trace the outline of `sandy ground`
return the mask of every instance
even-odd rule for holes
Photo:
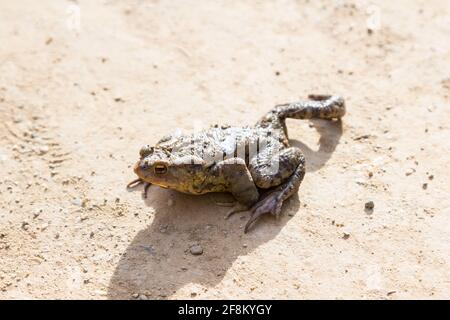
[[[447,1],[261,1],[19,1],[0,2],[0,298],[143,299],[226,298],[359,298],[374,299],[450,298],[450,191],[449,174],[450,126],[450,8]],[[125,184],[135,177],[131,169],[140,147],[178,129],[188,132],[216,123],[252,124],[276,103],[296,101],[311,93],[331,93],[345,96],[348,112],[342,122],[289,120],[290,139],[305,152],[309,169],[298,194],[286,203],[279,221],[267,216],[248,234],[242,233],[248,214],[239,214],[227,221],[222,218],[228,208],[217,206],[216,202],[230,199],[225,195],[188,196],[153,186],[146,202],[141,198],[141,189],[126,191]],[[202,246],[204,253],[195,257],[188,250],[194,243]],[[375,203],[373,213],[364,209],[367,200]]]

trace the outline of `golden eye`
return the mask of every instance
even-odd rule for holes
[[[154,170],[155,174],[165,174],[167,171],[167,167],[164,165],[162,164],[158,164],[154,166]]]

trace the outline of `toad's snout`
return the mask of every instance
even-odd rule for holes
[[[144,160],[141,160],[137,162],[134,167],[134,171],[140,178],[144,178],[146,174],[145,174],[148,170],[150,166],[149,165],[148,161]]]

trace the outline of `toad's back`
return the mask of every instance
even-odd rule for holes
[[[265,128],[259,127],[242,127],[220,126],[214,126],[208,129],[188,135],[173,135],[160,141],[156,146],[166,148],[170,151],[170,155],[176,158],[180,158],[187,155],[193,155],[206,161],[214,163],[229,158],[239,158],[244,160],[248,164],[251,159],[259,153],[266,152],[270,148],[275,152],[286,146],[283,144],[285,139],[282,131],[276,130],[269,126]]]

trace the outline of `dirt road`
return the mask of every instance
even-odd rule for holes
[[[378,298],[383,299],[450,298],[450,160],[450,10],[447,1],[255,1],[20,1],[1,1],[0,12],[0,298],[174,299],[181,298]],[[338,93],[346,99],[348,112],[342,122],[289,120],[289,133],[294,145],[304,149],[308,171],[297,196],[287,201],[279,221],[266,216],[250,234],[243,234],[247,213],[223,220],[227,208],[215,204],[230,197],[217,194],[194,197],[154,187],[145,202],[138,191],[126,191],[125,184],[135,177],[131,169],[141,145],[155,143],[161,136],[179,129],[187,133],[215,123],[252,124],[275,104],[300,100],[310,93]],[[193,256],[188,249],[198,243],[203,249],[203,255]],[[364,210],[367,201],[374,201],[374,210]]]

